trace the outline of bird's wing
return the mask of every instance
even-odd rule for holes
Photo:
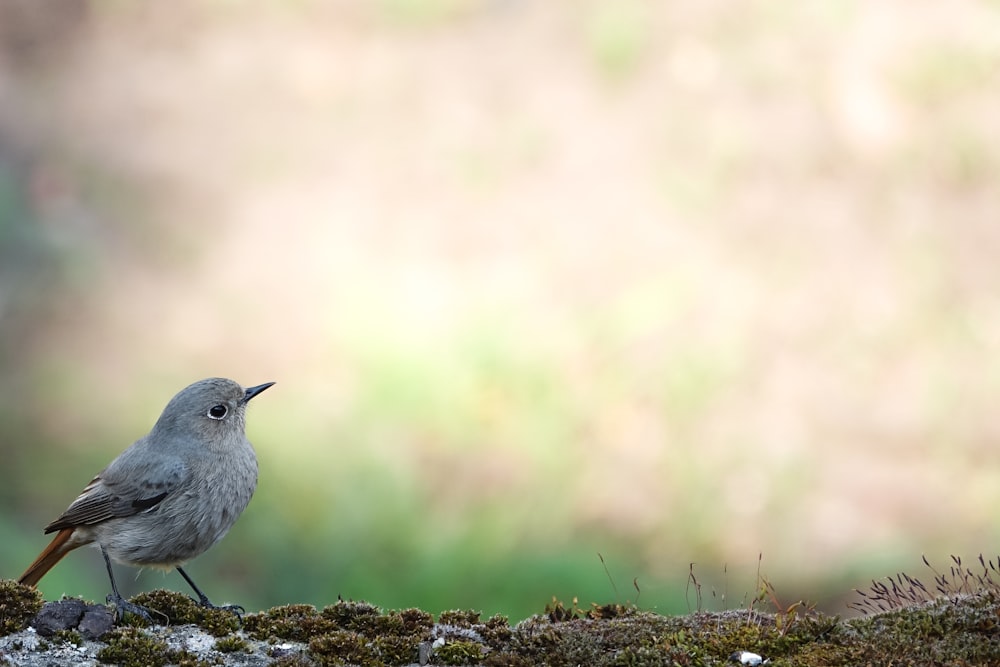
[[[153,510],[179,486],[186,477],[186,466],[178,459],[157,456],[147,448],[141,456],[136,458],[130,448],[90,482],[62,515],[46,526],[45,533],[51,533],[65,528],[97,524],[113,518],[120,518]]]

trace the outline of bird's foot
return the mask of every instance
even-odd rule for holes
[[[165,622],[169,622],[169,618],[160,613],[129,601],[117,594],[109,594],[106,599],[107,603],[115,606],[115,615],[117,620],[123,620],[126,613],[131,614],[140,618],[151,624],[155,623],[152,616],[152,612],[163,617]]]
[[[201,596],[201,598],[197,601],[200,606],[207,609],[219,610],[233,613],[242,625],[242,616],[245,612],[245,609],[239,605],[215,605],[206,596]]]

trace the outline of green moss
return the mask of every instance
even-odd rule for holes
[[[505,657],[516,656],[536,664],[569,665],[578,664],[601,665],[686,664],[692,665],[721,663],[735,650],[753,650],[769,657],[795,653],[795,647],[830,626],[824,623],[812,623],[801,619],[783,632],[779,631],[773,616],[754,612],[729,612],[721,614],[696,614],[685,617],[665,617],[631,608],[612,607],[598,608],[600,613],[584,612],[576,617],[558,621],[544,615],[534,617],[514,627],[510,641],[487,659],[488,664],[502,664]]]
[[[480,614],[479,612],[468,610],[463,611],[459,610],[443,611],[439,616],[438,623],[443,624],[454,625],[460,627],[471,627],[479,622]]]
[[[130,626],[113,629],[105,638],[106,644],[97,654],[98,661],[124,667],[163,667],[167,665],[176,665],[180,667],[209,667],[218,663],[202,660],[188,650],[170,650],[166,643],[146,630]]]
[[[78,632],[74,630],[58,630],[53,636],[54,641],[71,643],[77,646],[82,646],[84,641],[82,635]]]
[[[442,646],[436,649],[434,653],[434,662],[445,665],[471,665],[480,663],[483,656],[483,648],[480,644],[470,641],[448,641]]]
[[[248,642],[240,637],[235,635],[221,638],[216,641],[214,649],[224,653],[230,653],[250,650],[250,646]]]
[[[418,654],[418,647],[419,641],[409,636],[385,636],[373,639],[371,643],[372,649],[376,658],[386,665],[407,665],[416,661]]]
[[[172,662],[173,657],[165,642],[149,635],[143,629],[131,627],[113,629],[106,637],[106,646],[98,652],[97,659],[104,663],[111,663],[125,667],[163,667]]]
[[[354,629],[364,626],[372,620],[379,617],[380,613],[378,607],[365,602],[358,602],[339,600],[335,604],[325,607],[321,613],[322,617],[334,621],[338,627],[346,629]]]
[[[514,655],[507,653],[492,653],[485,658],[482,662],[483,667],[534,667],[535,663],[527,658],[518,655]]]
[[[25,586],[13,580],[0,580],[0,637],[26,628],[30,621],[42,608],[42,597],[40,592],[33,587]]]
[[[173,651],[170,654],[172,664],[178,667],[214,667],[223,664],[221,660],[208,661],[200,659],[195,655],[185,650]]]
[[[356,664],[365,667],[372,665],[382,665],[381,661],[377,659],[365,638],[355,632],[344,630],[339,630],[317,637],[309,642],[309,655],[320,665],[327,665],[336,666],[350,664]]]
[[[512,631],[507,617],[502,615],[495,615],[486,621],[480,632],[486,645],[496,650],[509,642],[512,636]]]
[[[244,630],[253,638],[260,640],[268,640],[272,638],[306,642],[313,638],[338,629],[337,622],[320,614],[313,605],[296,604],[275,607],[263,613],[247,615],[244,619]]]
[[[770,659],[772,667],[845,667],[862,664],[1000,664],[1000,592],[990,591],[973,595],[957,595],[848,621],[814,612],[806,605],[794,605],[775,615],[746,609],[715,613],[697,613],[682,617],[663,616],[622,605],[593,606],[589,609],[553,603],[548,610],[511,628],[503,615],[482,620],[476,611],[451,611],[440,614],[441,623],[434,627],[430,614],[413,609],[383,613],[368,603],[340,602],[319,611],[308,605],[291,605],[248,616],[245,626],[253,637],[303,641],[308,647],[304,654],[282,656],[273,663],[290,667],[308,664],[383,667],[413,664],[422,641],[445,638],[432,657],[433,664],[525,667],[538,664],[567,667],[583,664],[595,667],[646,665],[722,665],[733,651],[750,650]],[[124,666],[177,664],[192,666],[206,664],[187,652],[170,652],[163,643],[139,628],[118,628],[99,657],[104,662],[120,662]],[[237,636],[218,640],[216,647],[221,652],[243,651],[248,644]]]
[[[350,663],[377,665],[402,665],[412,663],[416,656],[418,643],[430,639],[433,623],[433,616],[416,608],[382,614],[376,606],[362,602],[338,601],[322,610],[316,618],[308,614],[310,628],[304,635],[309,643],[310,655],[320,663],[332,665]],[[305,611],[300,608],[291,611],[301,619]],[[266,624],[275,629],[276,620],[273,615]]]
[[[161,614],[170,625],[192,624],[197,625],[213,636],[224,636],[237,630],[240,624],[240,618],[229,610],[203,607],[185,594],[159,589],[135,596],[130,601],[145,607],[154,613],[154,618]],[[135,625],[143,625],[140,619]]]
[[[248,615],[244,620],[244,629],[251,637],[261,640],[289,640],[309,643],[311,657],[323,664],[339,664],[361,662],[377,665],[399,665],[411,663],[416,656],[418,643],[429,639],[433,622],[432,615],[417,609],[409,609],[381,614],[379,607],[363,602],[339,601],[319,611],[309,605],[292,605],[277,607],[260,614]]]
[[[268,662],[269,667],[314,667],[314,663],[304,656],[295,654],[297,655],[286,655],[273,660],[269,664]]]
[[[410,608],[396,612],[403,624],[403,629],[406,634],[411,635],[423,635],[429,632],[434,622],[433,616],[429,613],[415,608]]]
[[[562,609],[577,616],[556,620],[546,616],[534,616],[515,627],[508,642],[499,642],[482,663],[486,665],[546,664],[555,666],[585,664],[597,666],[664,664],[697,665],[722,664],[733,651],[750,650],[769,658],[772,666],[845,666],[863,664],[1000,664],[1000,595],[992,592],[941,599],[865,618],[843,622],[838,618],[792,607],[777,615],[748,610],[694,614],[684,617],[665,617],[633,610],[613,618],[592,618]],[[478,632],[485,626],[472,626]]]
[[[873,644],[874,657],[918,654],[921,659],[929,662],[981,664],[989,663],[1000,664],[1000,647],[995,638],[1000,632],[1000,595],[992,591],[982,594],[940,598],[927,603],[846,622],[838,634],[853,646],[861,646],[865,641]]]

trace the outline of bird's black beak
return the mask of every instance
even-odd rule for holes
[[[275,381],[262,384],[247,388],[244,395],[243,402],[245,405],[251,399],[268,388],[275,384]]]

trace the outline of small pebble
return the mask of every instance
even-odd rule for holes
[[[751,667],[757,667],[770,662],[769,660],[765,660],[758,654],[746,651],[737,651],[730,655],[729,660]]]

